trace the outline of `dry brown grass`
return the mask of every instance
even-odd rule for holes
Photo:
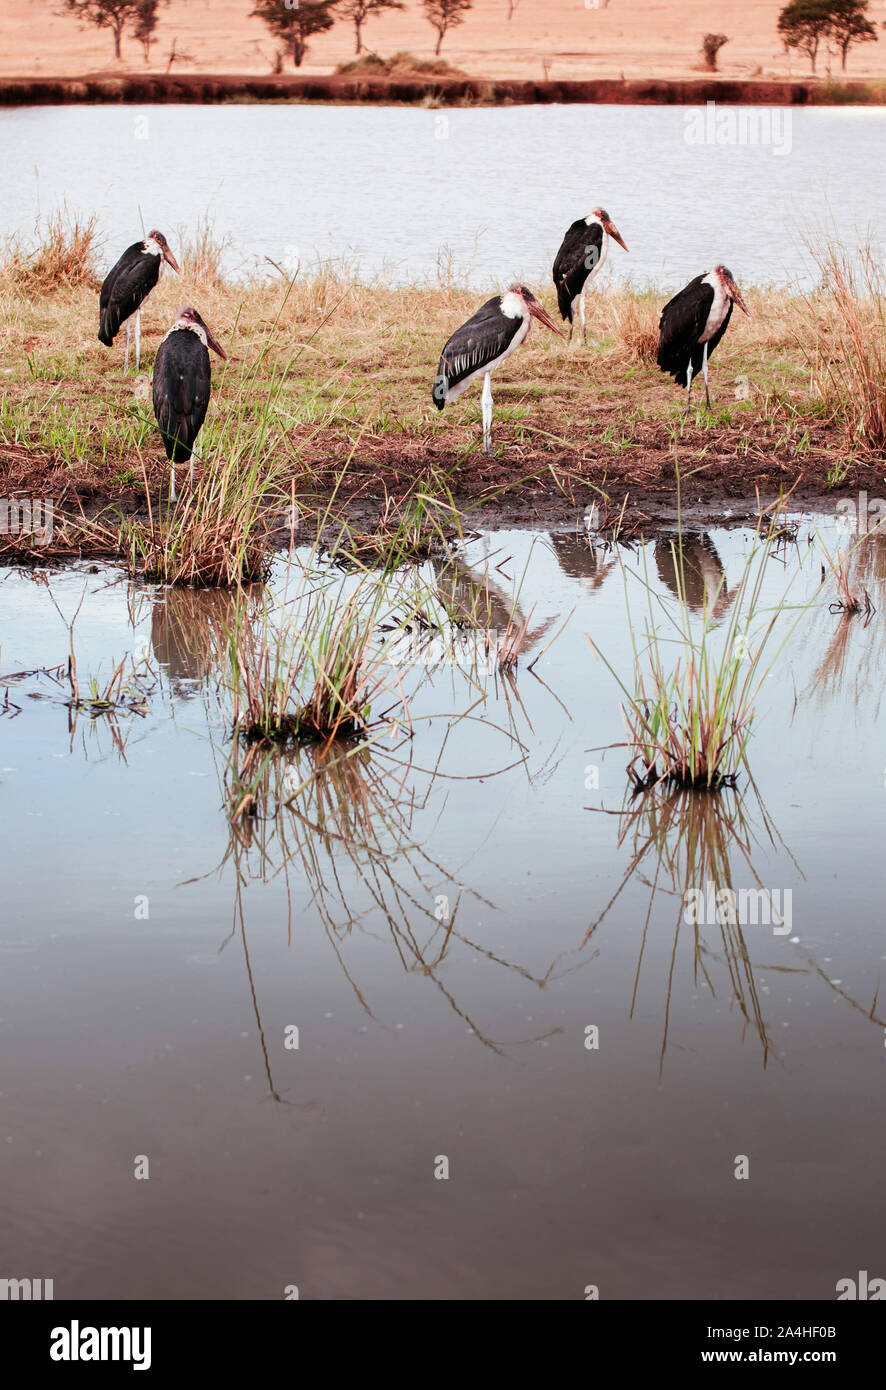
[[[98,283],[96,264],[98,248],[98,223],[95,215],[84,221],[63,210],[49,216],[37,230],[38,243],[29,251],[21,238],[9,238],[0,251],[0,285],[29,294],[45,294],[59,289],[84,286],[95,287]]]
[[[397,51],[388,59],[374,53],[365,54],[359,58],[341,63],[335,69],[337,74],[355,76],[392,76],[400,77],[421,76],[425,77],[434,76],[457,78],[466,76],[461,70],[451,65],[447,60],[437,57],[422,59],[407,51]]]
[[[827,246],[813,248],[823,279],[819,295],[807,301],[806,342],[813,378],[820,395],[845,422],[847,445],[863,447],[878,455],[886,452],[886,311],[884,307],[886,276],[872,248],[864,247],[854,258],[841,248]]]
[[[646,294],[639,295],[628,291],[614,293],[608,297],[607,310],[613,333],[626,350],[629,360],[641,366],[654,364],[656,360],[659,332],[659,320],[663,301],[662,297]]]
[[[209,289],[221,289],[225,283],[225,266],[232,244],[229,238],[219,239],[205,220],[198,224],[194,237],[180,241],[180,253],[178,257],[182,272],[182,282],[204,292]]]
[[[156,583],[228,589],[263,581],[270,565],[269,533],[275,504],[278,509],[283,499],[273,470],[265,474],[258,459],[228,460],[216,470],[205,470],[193,490],[188,490],[173,504],[155,510],[149,499],[147,520],[126,520],[121,523],[120,545],[132,574]]]

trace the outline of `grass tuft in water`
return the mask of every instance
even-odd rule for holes
[[[266,579],[271,559],[269,539],[275,502],[279,511],[281,496],[276,469],[265,467],[256,453],[246,460],[235,458],[216,468],[206,469],[192,493],[184,493],[176,503],[155,510],[148,497],[148,520],[124,519],[121,523],[121,546],[131,573],[151,582],[202,587],[234,588]]]
[[[382,605],[388,600],[385,586],[364,578],[347,593],[344,581],[330,586],[306,569],[294,610],[278,609],[270,602],[255,616],[242,605],[237,607],[228,635],[229,661],[234,727],[243,744],[268,748],[314,741],[325,743],[368,737],[372,722],[372,706],[384,692],[398,691],[395,702],[402,707],[402,723],[409,725],[408,709],[391,661],[391,639],[376,641]]]
[[[661,785],[712,792],[734,785],[743,768],[759,690],[799,618],[793,623],[768,661],[763,658],[772,648],[772,634],[781,616],[788,611],[786,602],[764,610],[761,597],[767,562],[775,544],[778,521],[774,518],[765,533],[759,530],[737,586],[727,597],[723,575],[712,594],[705,592],[700,618],[694,616],[687,595],[687,564],[682,533],[670,545],[677,595],[676,605],[656,592],[645,568],[637,577],[646,592],[647,609],[639,625],[631,611],[626,579],[626,598],[634,659],[633,682],[625,684],[598,651],[626,697],[621,706],[630,756],[628,771],[636,793]]]

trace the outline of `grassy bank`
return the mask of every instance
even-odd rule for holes
[[[232,466],[273,475],[282,500],[402,497],[420,483],[475,503],[556,498],[569,505],[595,499],[614,515],[628,497],[627,515],[642,518],[673,499],[676,468],[684,475],[686,500],[707,499],[753,510],[757,496],[795,487],[807,497],[837,488],[880,485],[886,439],[886,329],[873,265],[854,283],[839,257],[823,262],[826,284],[811,298],[744,287],[752,318],[736,315],[711,364],[713,407],[683,419],[684,394],[656,369],[654,358],[662,294],[613,289],[589,294],[589,346],[566,342],[540,329],[494,377],[494,453],[482,455],[479,388],[438,414],[430,390],[443,343],[485,296],[441,278],[424,288],[358,283],[344,268],[327,266],[289,280],[273,272],[262,282],[227,284],[221,276],[219,250],[209,238],[180,250],[184,277],[165,276],[143,310],[141,374],[123,374],[123,339],[110,351],[97,342],[97,292],[79,230],[78,254],[69,264],[50,238],[37,255],[8,247],[0,275],[0,496],[49,496],[68,503],[115,500],[129,511],[164,493],[169,472],[152,413],[149,382],[155,352],[182,302],[194,302],[228,351],[228,362],[213,362],[213,395],[198,449],[197,478]],[[540,285],[537,292],[554,308],[552,286]]]
[[[308,102],[470,106],[547,104],[692,105],[711,101],[768,106],[886,104],[886,81],[742,80],[714,76],[688,80],[659,78],[639,79],[601,78],[586,80],[514,80],[426,74],[397,75],[331,74],[327,76],[155,74],[93,75],[78,77],[0,78],[0,106],[77,104],[134,103]]]

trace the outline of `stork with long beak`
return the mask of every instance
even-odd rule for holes
[[[563,335],[541,303],[525,285],[513,283],[506,292],[490,299],[453,334],[443,349],[432,391],[433,402],[441,412],[447,403],[456,401],[472,382],[482,375],[484,379],[482,398],[483,452],[491,453],[491,431],[493,404],[490,376],[527,338],[533,317],[557,335]]]
[[[561,317],[570,323],[569,338],[571,342],[576,310],[580,310],[583,343],[587,342],[584,293],[587,287],[599,273],[606,260],[610,239],[614,240],[627,252],[627,247],[607,211],[598,206],[588,217],[575,221],[567,231],[553,264],[553,276]]]
[[[225,361],[226,353],[195,308],[188,306],[181,309],[174,323],[162,341],[156,355],[153,376],[153,405],[167,457],[172,464],[170,498],[175,501],[175,463],[190,461],[190,483],[193,488],[193,448],[207,412],[211,388],[210,348]]]
[[[135,355],[137,372],[140,364],[141,305],[158,282],[162,262],[166,262],[178,274],[180,269],[164,235],[155,229],[143,241],[134,243],[124,252],[105,278],[100,291],[100,311],[99,340],[107,346],[111,346],[121,326],[125,322],[125,347],[124,372],[128,364],[130,337],[130,318],[135,314]]]
[[[692,378],[701,370],[704,376],[707,409],[711,408],[708,380],[708,359],[726,331],[735,304],[750,318],[749,312],[731,272],[724,265],[718,265],[713,271],[697,277],[664,306],[660,321],[660,337],[657,358],[659,367],[687,389],[686,416],[690,413]]]

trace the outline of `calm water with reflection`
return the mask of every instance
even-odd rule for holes
[[[0,1177],[5,1195],[0,1234],[7,1269],[54,1278],[56,1297],[278,1298],[294,1283],[304,1298],[582,1298],[589,1283],[605,1297],[833,1298],[836,1279],[878,1266],[883,1240],[877,1225],[886,1134],[882,923],[885,733],[881,712],[886,544],[865,542],[855,564],[879,611],[868,626],[828,613],[826,593],[807,610],[765,683],[751,745],[752,784],[718,798],[627,797],[623,750],[594,751],[621,739],[618,689],[586,638],[628,675],[630,651],[620,557],[572,537],[503,532],[474,540],[462,559],[463,577],[490,575],[502,620],[528,560],[519,606],[533,633],[513,686],[446,664],[407,672],[415,737],[393,733],[356,755],[324,762],[310,749],[270,768],[268,797],[297,792],[288,810],[232,835],[222,806],[229,710],[215,680],[229,598],[135,587],[111,570],[51,575],[52,594],[69,617],[87,591],[75,630],[82,677],[130,651],[148,654],[156,681],[146,718],[79,720],[72,731],[51,680],[34,674],[13,681],[0,723],[0,779],[7,867],[0,935]],[[63,661],[67,634],[41,580],[6,570],[0,588],[4,676]],[[764,927],[687,926],[681,917],[683,887],[711,882],[792,892],[789,936]],[[689,598],[698,610],[725,574],[717,618],[728,614],[751,542],[747,532],[712,529],[691,539]],[[815,596],[821,555],[805,521],[797,541],[766,565],[765,602]],[[671,554],[661,542],[622,556],[668,602],[674,582]],[[132,1178],[138,1154],[150,1157],[150,1181]],[[738,1154],[750,1157],[750,1181],[733,1178]],[[434,1179],[437,1156],[449,1158],[449,1181]],[[585,1048],[588,1027],[599,1029],[599,1050]],[[573,608],[567,627],[528,671]]]
[[[667,287],[681,285],[704,268],[724,259],[742,283],[811,282],[804,237],[834,223],[849,244],[881,235],[886,213],[886,187],[880,177],[886,134],[886,112],[881,108],[791,110],[773,146],[686,144],[686,113],[683,108],[581,106],[438,110],[279,106],[50,107],[0,111],[0,235],[32,232],[36,216],[62,206],[99,218],[109,266],[143,226],[190,234],[207,217],[217,235],[233,238],[229,268],[268,267],[263,257],[308,266],[316,256],[348,259],[366,276],[382,271],[402,281],[436,275],[440,262],[481,289],[518,277],[546,281],[566,225],[601,203],[610,210],[631,252],[614,249],[606,274]]]

